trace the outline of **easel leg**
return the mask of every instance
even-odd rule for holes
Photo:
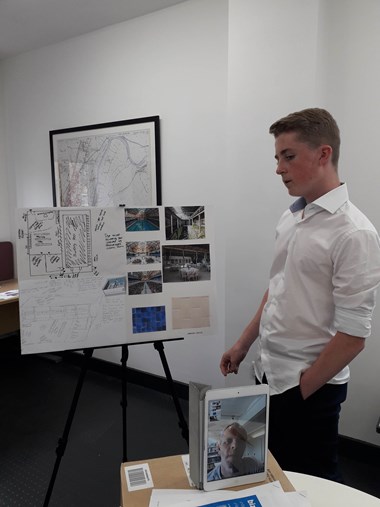
[[[159,353],[166,377],[170,386],[172,396],[176,409],[179,419],[179,425],[182,431],[182,435],[185,440],[189,445],[189,431],[188,426],[183,414],[176,391],[175,392],[174,384],[164,351],[163,341],[154,341],[154,347]]]
[[[56,449],[56,454],[57,456],[53,471],[45,498],[43,507],[47,507],[49,503],[60,464],[62,458],[66,447],[71,426],[75,413],[83,383],[88,367],[89,361],[93,353],[94,349],[84,349],[84,357],[81,372],[79,377],[74,395],[68,416],[62,437],[58,441],[58,445]]]
[[[127,419],[126,415],[127,399],[126,395],[127,375],[127,367],[126,369],[127,361],[129,356],[129,352],[128,345],[124,344],[122,347],[122,356],[121,360],[122,368],[122,397],[121,404],[122,410],[123,432],[123,462],[127,462]]]

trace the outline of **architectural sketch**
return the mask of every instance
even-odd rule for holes
[[[126,294],[124,213],[122,208],[47,208],[18,210],[18,273],[20,293],[20,316],[22,353],[34,353],[100,346],[121,342],[125,336],[126,322],[125,300]]]
[[[29,276],[53,275],[57,276],[67,274],[75,275],[81,272],[92,272],[93,266],[91,248],[91,217],[89,211],[79,211],[69,210],[61,211],[48,209],[50,210],[29,210],[24,214],[25,229],[18,231],[22,234],[26,234],[26,252],[29,262]]]
[[[114,340],[121,340],[125,332],[125,295],[121,294],[110,297],[103,293],[104,278],[88,275],[81,278],[43,278],[20,281],[20,299],[21,343],[22,353],[33,353],[101,346],[114,344]]]

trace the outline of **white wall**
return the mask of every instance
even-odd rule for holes
[[[340,162],[340,173],[343,180],[347,181],[351,200],[369,217],[380,232],[380,201],[379,197],[380,177],[378,149],[380,130],[379,122],[380,112],[380,67],[378,63],[380,46],[380,3],[376,0],[367,0],[358,3],[354,0],[325,0],[322,4],[321,16],[324,32],[321,36],[324,48],[324,94],[327,107],[332,110],[339,120],[342,137],[342,150]],[[375,432],[375,426],[380,415],[379,364],[380,353],[380,292],[374,315],[371,338],[367,340],[366,349],[352,362],[348,401],[343,405],[340,430],[343,434],[380,445],[380,435]]]
[[[0,241],[9,241],[11,232],[10,231],[9,215],[8,184],[8,180],[7,167],[5,157],[5,140],[4,117],[3,107],[4,101],[2,100],[3,94],[3,75],[0,67]]]
[[[49,130],[154,115],[161,116],[161,136],[163,203],[169,205],[211,204],[217,210],[223,202],[216,183],[217,175],[224,172],[225,163],[224,150],[225,107],[227,98],[227,0],[193,0],[161,11],[13,58],[3,63],[5,124],[7,133],[7,149],[10,161],[8,168],[14,196],[11,201],[9,214],[14,240],[15,228],[13,217],[15,207],[52,205],[49,144]],[[216,274],[218,289],[218,335],[166,344],[165,348],[173,377],[182,381],[197,380],[217,384],[223,383],[216,358],[224,351],[224,246],[219,222],[217,235],[218,261]],[[161,363],[152,345],[130,347],[129,366],[163,375]],[[97,356],[120,362],[120,348],[98,351]]]
[[[228,194],[242,219],[229,215],[229,236],[226,246],[226,348],[233,343],[255,311],[265,290],[272,251],[274,227],[281,213],[289,203],[278,177],[274,174],[273,141],[267,133],[269,125],[281,116],[295,110],[313,106],[327,107],[337,119],[342,133],[341,178],[349,183],[351,199],[365,212],[380,231],[379,201],[378,194],[380,173],[377,169],[378,122],[380,105],[380,69],[377,63],[380,44],[380,4],[375,0],[367,0],[358,4],[355,0],[287,1],[233,0],[230,4],[229,51],[228,158],[230,167],[237,167],[234,187]],[[372,339],[367,340],[366,350],[351,364],[352,378],[350,383],[348,400],[343,406],[340,430],[342,434],[379,445],[380,437],[374,430],[379,415],[380,397],[378,386],[378,359],[380,355],[380,309],[374,314]],[[228,378],[227,384],[249,384],[252,380],[251,353],[240,367],[240,375]]]
[[[226,197],[237,212],[229,214],[227,218],[228,238],[226,252],[226,287],[226,346],[233,344],[255,312],[267,287],[276,224],[283,211],[291,202],[279,178],[275,173],[274,145],[272,137],[268,133],[269,127],[275,120],[291,111],[309,107],[315,103],[315,59],[309,56],[316,54],[317,38],[317,2],[266,0],[234,0],[230,2],[229,19],[229,45],[228,164],[233,175],[233,185],[226,189]],[[228,377],[228,384],[250,383],[252,376],[251,353],[240,367],[240,375]]]
[[[218,310],[219,330],[217,336],[168,344],[165,348],[174,378],[186,382],[191,379],[218,385],[224,382],[218,370],[220,354],[237,338],[257,307],[266,288],[273,246],[274,228],[281,213],[291,201],[275,172],[273,140],[267,132],[271,123],[288,112],[310,106],[327,107],[336,116],[342,132],[341,176],[348,182],[352,200],[366,212],[380,231],[377,191],[380,175],[376,165],[380,79],[377,56],[380,45],[379,4],[377,0],[333,0],[191,0],[174,7],[8,60],[0,66],[0,75],[3,79],[3,101],[0,105],[0,119],[3,123],[4,155],[1,151],[0,129],[0,176],[9,178],[9,214],[0,224],[0,238],[15,234],[14,209],[19,206],[43,206],[52,204],[48,132],[54,129],[157,114],[161,116],[163,204],[211,203],[216,207]],[[341,429],[342,434],[380,445],[380,437],[374,432],[379,408],[378,374],[380,310],[375,314],[373,332],[365,351],[353,363],[349,398],[343,409]],[[129,366],[162,375],[159,357],[150,344],[130,348]],[[249,354],[238,375],[228,379],[227,383],[248,384],[253,380]],[[120,360],[120,349],[108,349],[97,354],[116,362]],[[0,212],[8,212],[0,198]],[[8,162],[4,171],[4,156]]]

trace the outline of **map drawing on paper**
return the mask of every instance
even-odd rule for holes
[[[26,224],[26,245],[29,262],[29,276],[44,275],[50,275],[77,274],[81,272],[93,272],[91,245],[91,217],[90,212],[85,210],[77,211],[69,210],[65,211],[45,210],[29,210],[24,217]]]
[[[124,222],[123,208],[86,208],[43,208],[19,210],[18,245],[17,243],[20,301],[21,353],[35,353],[109,345],[121,342],[125,336],[126,323],[125,296],[126,292]]]
[[[79,137],[67,137],[57,140],[56,155],[56,169],[58,173],[60,202],[60,206],[97,206],[106,207],[124,204],[152,205],[153,177],[151,146],[151,133],[148,129],[119,131],[115,133],[84,134]]]

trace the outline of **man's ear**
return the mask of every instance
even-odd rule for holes
[[[217,451],[220,456],[220,443],[218,440],[217,445]]]
[[[319,159],[321,164],[324,165],[325,165],[331,160],[332,154],[333,151],[331,146],[329,145],[324,145],[320,146],[320,157]]]

